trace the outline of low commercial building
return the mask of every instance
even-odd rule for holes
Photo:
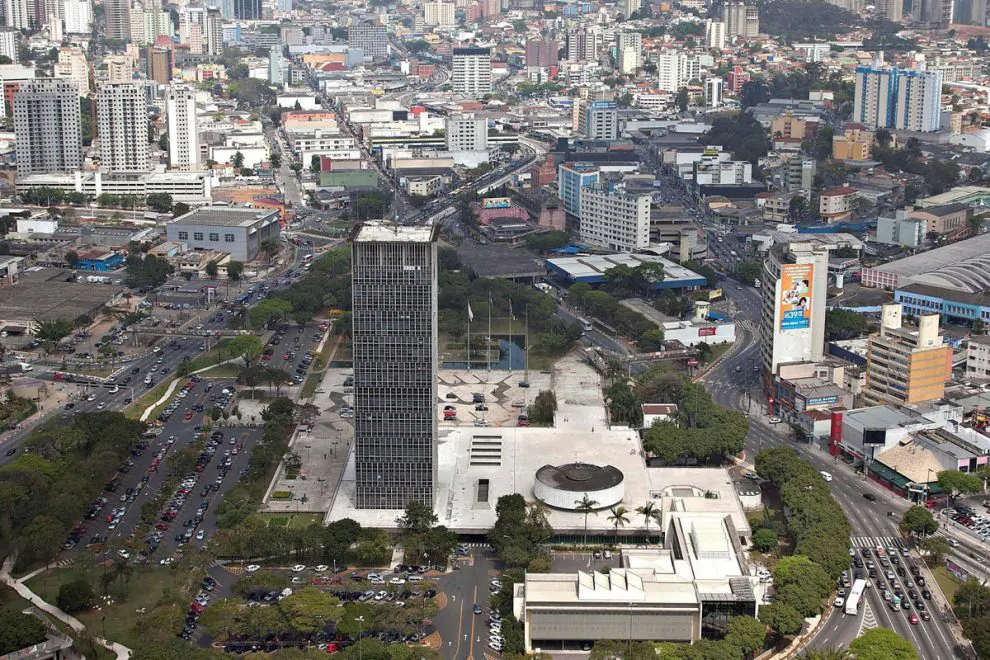
[[[665,341],[678,342],[684,346],[691,347],[704,343],[709,345],[735,342],[735,322],[718,319],[709,315],[710,305],[707,301],[696,301],[693,318],[683,319],[671,317],[658,311],[642,298],[631,298],[620,301],[620,305],[638,313],[654,323],[663,330]]]
[[[279,212],[275,210],[205,206],[177,218],[167,225],[167,240],[186,243],[191,249],[228,252],[235,261],[246,262],[254,260],[257,256],[263,241],[270,238],[278,239],[280,235]]]
[[[619,265],[626,265],[632,268],[642,264],[654,262],[662,265],[664,269],[664,279],[653,284],[653,289],[692,289],[704,287],[707,280],[699,274],[662,257],[648,254],[616,254],[575,257],[560,257],[546,260],[545,264],[548,273],[560,278],[569,285],[578,282],[582,282],[594,285],[605,282],[605,272]]]
[[[825,222],[832,223],[853,219],[854,203],[859,194],[856,190],[848,187],[841,187],[831,190],[823,191],[820,196],[820,204],[819,213]]]
[[[966,367],[965,371],[967,379],[990,379],[990,336],[984,335],[974,335],[969,338],[966,349]]]
[[[976,294],[990,289],[990,234],[982,234],[921,253],[862,270],[862,286],[890,289],[903,288],[911,284],[922,284]]]
[[[150,194],[163,193],[170,194],[175,202],[200,203],[212,201],[212,188],[210,175],[206,172],[162,172],[135,174],[106,174],[102,172],[84,172],[78,171],[71,174],[34,174],[17,178],[16,187],[19,192],[33,188],[44,187],[56,188],[65,192],[80,192],[93,199],[104,193],[119,196],[145,197]]]

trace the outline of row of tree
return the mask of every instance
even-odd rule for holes
[[[819,567],[829,582],[828,587],[849,567],[848,540],[851,528],[846,515],[832,496],[827,484],[818,471],[809,463],[801,459],[790,447],[782,446],[762,451],[757,455],[755,465],[758,474],[772,483],[779,492],[782,505],[791,511],[787,526],[787,532],[794,546],[794,554],[806,556],[811,563]],[[811,602],[816,594],[804,594],[805,603]],[[804,612],[810,611],[807,607],[795,607]],[[782,591],[777,583],[778,595]],[[821,604],[818,598],[816,607]],[[827,595],[827,590],[820,597]]]

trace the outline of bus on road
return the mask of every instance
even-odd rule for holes
[[[866,581],[863,579],[858,579],[853,582],[851,589],[845,602],[845,613],[848,615],[854,615],[858,613],[859,605],[866,587]]]

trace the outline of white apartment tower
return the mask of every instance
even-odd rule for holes
[[[628,18],[634,13],[640,10],[642,4],[641,0],[624,0],[623,6],[624,10],[623,12],[626,18]]]
[[[18,175],[70,172],[79,171],[82,166],[82,140],[79,96],[77,88],[70,81],[50,79],[37,79],[24,82],[13,96],[13,111]]]
[[[97,96],[97,112],[102,170],[108,172],[142,172],[150,170],[148,118],[148,105],[146,83],[140,82],[106,83],[100,86]]]
[[[726,46],[726,23],[709,19],[706,22],[706,46],[708,49],[723,50]]]
[[[472,114],[449,117],[446,121],[446,147],[448,151],[486,151],[488,147],[488,123],[486,118],[477,118]]]
[[[92,33],[93,11],[91,0],[64,0],[62,7],[64,31],[67,34],[88,34]]]
[[[59,49],[58,59],[53,68],[53,77],[59,79],[66,79],[74,83],[81,96],[87,95],[90,90],[89,65],[85,51],[77,46],[64,46]]]
[[[616,34],[616,52],[617,68],[624,74],[632,73],[641,66],[642,36],[639,32],[629,32],[623,31]]]
[[[27,0],[5,0],[4,4],[6,24],[8,27],[12,27],[19,30],[31,28],[28,14],[28,5]]]
[[[682,53],[674,52],[665,52],[658,55],[656,61],[658,72],[658,89],[665,91],[675,93],[685,84],[681,77],[681,72],[682,68],[681,61],[684,56]]]
[[[209,8],[206,13],[204,29],[204,36],[203,40],[204,52],[210,55],[220,55],[223,51],[223,20],[219,9]]]
[[[454,48],[452,52],[452,92],[475,98],[479,98],[492,92],[491,57],[490,48]]]
[[[722,106],[722,101],[724,85],[723,80],[719,77],[710,77],[705,80],[705,95],[706,105],[712,108],[716,108]]]
[[[169,142],[169,167],[173,170],[186,171],[197,170],[199,163],[199,149],[196,107],[194,94],[188,87],[180,85],[171,85],[168,90],[166,100],[166,113]]]
[[[18,61],[18,34],[17,30],[10,28],[0,29],[0,55],[9,57],[13,63]]]
[[[738,1],[725,3],[723,10],[723,19],[726,25],[726,36],[738,36],[746,38],[756,37],[759,33],[759,11],[757,6],[747,6],[744,2]]]
[[[130,33],[130,14],[131,4],[130,0],[108,0],[104,3],[105,13],[106,37],[113,39],[118,39],[129,40],[131,36]]]
[[[451,27],[456,25],[455,12],[455,4],[438,0],[437,1],[424,3],[424,14],[425,24],[428,26]]]
[[[861,66],[856,68],[856,85],[853,109],[853,121],[864,124],[871,128],[883,128],[924,132],[937,132],[941,127],[941,101],[942,73],[938,71],[903,70],[897,67],[882,67],[877,62],[872,66]]]
[[[579,190],[580,200],[580,209],[579,232],[582,241],[610,250],[621,252],[631,252],[649,247],[650,212],[651,196],[646,194],[641,195],[629,194],[622,190],[611,190],[606,186],[596,184]]]

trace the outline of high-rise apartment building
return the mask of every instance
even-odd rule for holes
[[[199,149],[196,107],[194,93],[190,88],[180,85],[171,85],[168,90],[166,100],[166,115],[169,140],[169,167],[173,170],[186,171],[197,170],[199,165]]]
[[[527,40],[526,47],[526,67],[553,67],[558,65],[558,55],[559,45],[556,40],[542,38]]]
[[[452,76],[451,81],[453,93],[475,98],[479,98],[492,92],[491,57],[490,49],[466,47],[452,49]]]
[[[455,12],[455,7],[454,3],[443,2],[442,0],[437,0],[434,2],[428,2],[424,4],[424,21],[426,26],[452,27],[456,25]]]
[[[64,30],[65,34],[88,34],[92,33],[93,11],[91,0],[64,0],[62,6],[62,14]]]
[[[867,350],[866,385],[862,392],[864,403],[871,405],[893,404],[904,405],[939,399],[944,396],[945,382],[951,378],[952,366],[952,349],[939,333],[940,314],[936,313],[919,315],[917,328],[902,326],[902,306],[896,302],[882,305],[880,331],[869,336]]]
[[[642,5],[642,0],[623,0],[623,13],[627,19],[634,13],[640,10]]]
[[[363,25],[348,26],[348,47],[361,49],[365,58],[370,58],[374,60],[382,60],[388,57],[388,47],[389,41],[385,26]]]
[[[599,26],[585,26],[570,30],[567,34],[566,44],[567,60],[572,61],[597,61],[604,45],[604,34]]]
[[[104,1],[106,36],[112,39],[130,40],[131,35],[130,31],[131,25],[130,13],[131,9],[131,4],[130,0],[108,0]]]
[[[650,217],[651,196],[647,194],[631,194],[621,190],[616,190],[600,184],[593,184],[579,189],[580,203],[579,230],[581,241],[609,250],[620,252],[631,252],[649,247]]]
[[[722,105],[724,83],[720,77],[710,77],[705,80],[705,99],[707,107],[716,108]]]
[[[599,168],[591,163],[561,163],[558,167],[558,197],[562,201],[565,212],[576,217],[580,217],[581,211],[581,188],[594,185],[599,183]]]
[[[53,77],[57,79],[64,79],[73,82],[82,97],[90,93],[89,73],[89,65],[86,52],[78,46],[64,46],[59,49],[57,62],[53,65]]]
[[[686,64],[687,54],[675,52],[665,52],[659,53],[656,57],[656,62],[658,73],[658,87],[660,90],[674,93],[678,91],[687,84],[688,80],[684,76],[686,69]]]
[[[109,82],[125,82],[129,81],[133,78],[134,68],[134,62],[132,58],[126,55],[112,55],[104,57],[104,62],[107,66],[108,73],[107,78]]]
[[[0,56],[6,56],[13,62],[17,63],[19,59],[18,46],[18,31],[12,28],[0,28]]]
[[[19,30],[25,30],[31,27],[28,11],[28,0],[5,0],[4,4],[5,16],[5,22],[8,27],[12,27]]]
[[[241,20],[260,20],[263,16],[261,0],[233,0],[233,18]]]
[[[37,79],[23,82],[13,96],[14,127],[16,138],[17,171],[19,176],[37,174],[79,171],[82,166],[82,140],[79,95],[75,86],[69,81],[50,79]]]
[[[146,50],[147,73],[149,79],[161,85],[167,85],[172,79],[173,64],[171,48],[156,46],[150,47]]]
[[[760,276],[763,300],[759,336],[764,374],[771,382],[781,364],[800,362],[821,362],[824,350],[826,302],[828,286],[828,255],[834,245],[812,239],[774,245],[769,251]]]
[[[211,8],[206,11],[204,26],[204,52],[210,55],[220,55],[223,51],[223,21],[221,13],[219,9]]]
[[[875,65],[856,67],[856,84],[852,120],[871,128],[884,128],[923,132],[935,132],[941,129],[941,103],[942,73],[938,71],[926,71],[906,70],[895,67],[883,67]]]
[[[150,170],[149,149],[149,138],[148,95],[146,83],[142,81],[120,83],[105,83],[100,86],[97,96],[97,116],[99,131],[101,170],[109,172],[144,172]]]
[[[903,18],[903,0],[878,0],[874,3],[876,11],[875,12],[877,16],[891,22],[901,22]]]
[[[435,504],[437,480],[437,451],[438,293],[437,248],[439,228],[403,226],[386,223],[364,223],[352,232],[352,331],[355,422],[354,435],[356,506],[363,509],[402,509],[413,500],[432,508]]]
[[[481,117],[476,117],[472,114],[449,116],[446,121],[446,147],[448,151],[486,151],[488,147],[488,119]]]
[[[747,6],[744,2],[738,1],[725,3],[723,10],[723,20],[726,25],[725,32],[727,37],[736,36],[751,38],[758,36],[759,32],[759,11],[757,6]]]
[[[706,46],[708,49],[723,50],[726,46],[726,23],[710,19],[706,21]]]
[[[592,101],[585,104],[579,117],[579,132],[586,138],[590,140],[618,140],[618,113],[616,101]]]
[[[637,32],[621,31],[616,34],[616,61],[617,67],[621,73],[625,74],[634,73],[641,65],[642,43],[642,35]]]

